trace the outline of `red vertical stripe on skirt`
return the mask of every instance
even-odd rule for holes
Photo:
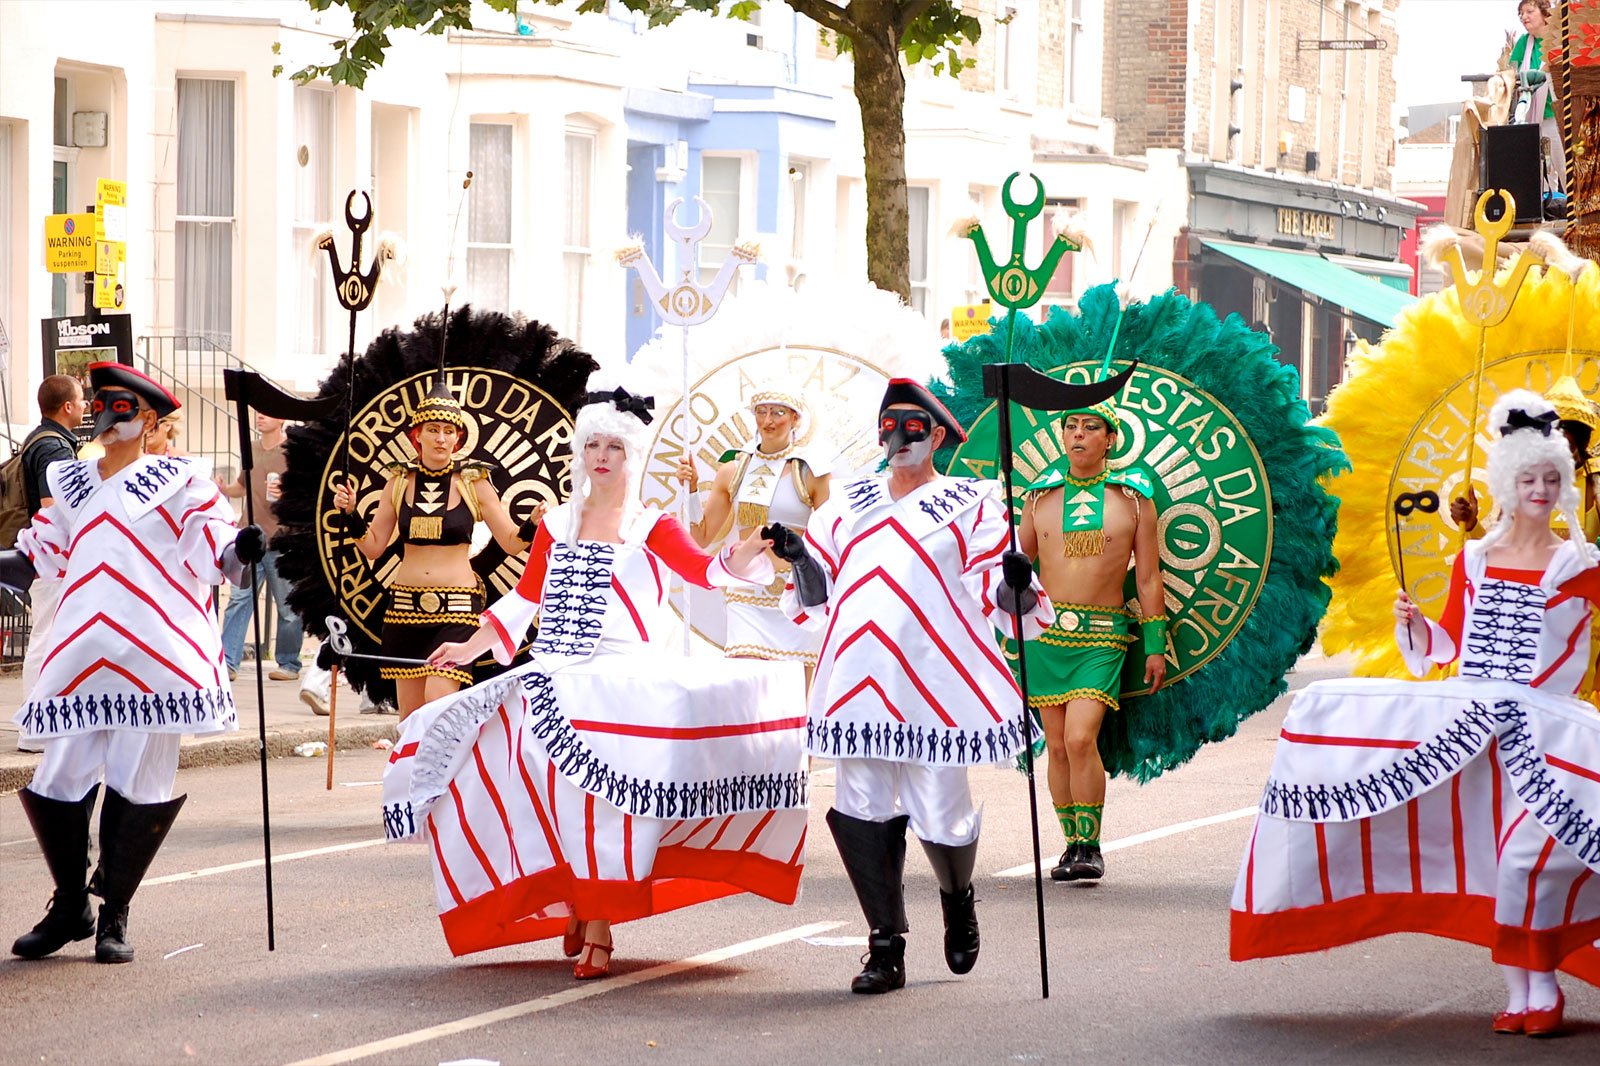
[[[515,750],[515,763],[546,839],[547,845],[554,862],[558,864],[565,860],[550,819],[553,813],[548,818],[541,799],[522,758],[522,732],[518,729]],[[552,792],[551,797],[552,813],[554,804],[554,797]]]
[[[523,872],[516,849],[515,837],[503,802],[489,775],[478,744],[474,744],[472,750],[476,766],[485,789],[499,816],[507,840],[513,866],[516,876],[520,877]]]
[[[626,878],[630,881],[635,880],[632,858],[632,828],[633,816],[625,814],[623,820],[623,848]]]
[[[714,848],[732,824],[736,816],[729,815],[725,817],[722,824],[712,839],[706,846],[707,850]]]
[[[748,851],[775,815],[776,810],[769,810],[759,821],[736,850],[743,852]]]
[[[433,815],[429,814],[427,818],[428,835],[432,843],[437,864],[445,883],[457,905],[463,905],[466,901],[455,882],[450,872],[448,864],[442,852]]]
[[[553,759],[548,763],[547,788],[547,794],[550,798],[550,813],[554,830],[559,836],[559,815],[556,791],[556,769]]]
[[[595,844],[595,826],[594,819],[595,797],[591,794],[585,793],[585,843],[589,878],[600,879],[601,875],[598,871]]]
[[[1452,811],[1452,836],[1456,873],[1456,892],[1460,895],[1466,894],[1466,867],[1464,837],[1460,792],[1461,773],[1452,775],[1451,807]]]
[[[802,829],[799,842],[787,865],[793,867],[798,861],[804,849],[808,832],[808,826]]]
[[[1364,818],[1359,821],[1361,851],[1362,859],[1364,892],[1369,895],[1374,894],[1374,873],[1372,851],[1371,818]]]
[[[453,781],[448,787],[456,808],[458,820],[465,839],[495,889],[501,888],[502,884],[472,829],[465,812],[462,798],[458,786]]]
[[[1417,800],[1414,800],[1407,804],[1408,839],[1412,880],[1412,892],[1422,893],[1419,811]]]
[[[1324,903],[1332,903],[1332,898],[1324,823],[1319,822],[1314,825],[1320,880]]]
[[[1489,754],[1492,771],[1492,792],[1494,836],[1498,847],[1503,847],[1502,840],[1502,772],[1498,756],[1497,737],[1491,739],[1489,746]]]
[[[1520,823],[1527,814],[1526,810],[1522,810],[1514,820],[1503,836],[1498,838],[1497,845],[1497,860],[1502,859],[1504,849],[1510,838],[1514,833]]]
[[[1523,922],[1523,926],[1529,929],[1533,928],[1537,886],[1538,879],[1546,865],[1550,854],[1555,845],[1554,837],[1547,837],[1544,845],[1534,866],[1528,875],[1527,900]]]
[[[1563,924],[1572,924],[1576,904],[1582,887],[1593,874],[1591,868],[1585,867],[1574,881],[1569,892],[1564,914]]]

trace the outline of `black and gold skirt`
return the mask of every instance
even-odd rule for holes
[[[481,582],[475,587],[390,585],[388,589],[389,605],[384,617],[381,644],[382,655],[396,658],[425,659],[443,643],[465,641],[477,632],[485,605],[485,590]],[[380,669],[382,678],[394,680],[439,676],[450,678],[465,686],[474,683],[470,666],[458,666],[446,669],[423,666],[385,666]]]

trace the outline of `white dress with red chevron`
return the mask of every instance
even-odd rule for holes
[[[829,600],[820,607],[801,607],[792,581],[784,593],[784,609],[799,624],[825,632],[810,695],[806,742],[811,753],[836,758],[867,758],[950,767],[1007,762],[1023,745],[1022,699],[996,639],[996,630],[1009,634],[1013,619],[997,606],[996,596],[1002,584],[1001,558],[1009,543],[1008,519],[999,482],[940,476],[895,501],[884,477],[868,477],[839,487],[811,518],[805,540],[831,582]],[[1035,578],[1040,603],[1022,621],[1026,637],[1042,632],[1050,622],[1049,604]]]
[[[804,678],[800,664],[684,657],[671,646],[674,617],[666,599],[673,573],[703,588],[746,583],[696,547],[673,517],[648,509],[628,522],[622,543],[557,540],[575,518],[569,503],[551,510],[540,523],[520,585],[483,615],[500,637],[496,657],[507,663],[537,613],[540,625],[530,665],[427,705],[408,718],[383,780],[386,836],[426,840],[431,848],[442,924],[451,951],[460,954],[560,935],[572,913],[585,920],[628,921],[745,891],[792,904],[803,865],[808,784],[802,745]]]
[[[1243,959],[1316,951],[1392,932],[1422,932],[1489,947],[1496,963],[1543,971],[1560,968],[1600,985],[1600,721],[1592,707],[1571,697],[1590,662],[1590,625],[1600,592],[1600,570],[1588,567],[1570,542],[1559,547],[1544,572],[1489,569],[1476,541],[1457,558],[1441,623],[1430,623],[1427,645],[1408,650],[1403,630],[1396,634],[1414,671],[1460,659],[1460,677],[1434,683],[1356,678],[1314,683],[1297,696],[1285,719],[1269,780],[1232,899],[1231,957]]]
[[[225,580],[220,555],[237,534],[233,511],[210,478],[208,461],[164,456],[145,456],[103,481],[96,460],[59,461],[47,471],[54,504],[40,511],[18,536],[18,547],[27,554],[40,577],[61,579],[62,592],[37,682],[14,719],[27,738],[52,739],[108,729],[163,733],[202,734],[237,729],[234,700],[224,669],[220,639],[209,589]]]

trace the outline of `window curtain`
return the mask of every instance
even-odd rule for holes
[[[179,78],[177,85],[177,118],[176,321],[179,337],[207,339],[226,349],[232,349],[232,306],[235,163],[235,83],[224,80]]]
[[[564,249],[565,312],[564,331],[576,341],[582,341],[582,314],[587,265],[590,255],[589,218],[595,138],[583,133],[569,133],[566,137],[566,181]]]
[[[312,247],[316,232],[329,226],[334,215],[332,202],[334,96],[329,90],[299,85],[294,91],[296,145],[305,149],[304,162],[296,161],[294,232],[294,252],[298,283],[295,350],[300,354],[323,355],[329,353],[328,325],[329,301],[333,299],[327,256]]]
[[[470,127],[469,166],[473,173],[468,220],[467,282],[470,298],[479,306],[502,311],[510,311],[510,282],[513,178],[512,155],[513,130],[510,125],[473,123]]]

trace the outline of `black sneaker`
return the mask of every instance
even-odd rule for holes
[[[1080,851],[1071,867],[1072,879],[1095,880],[1102,878],[1105,872],[1105,863],[1100,846],[1085,844],[1080,846]]]
[[[1079,843],[1074,842],[1068,845],[1061,855],[1058,864],[1050,870],[1050,878],[1055,881],[1069,881],[1077,879],[1079,875],[1073,872],[1074,865],[1078,860],[1081,847]]]
[[[858,994],[881,994],[903,988],[905,983],[904,956],[906,943],[903,937],[897,934],[885,935],[875,932],[868,939],[869,951],[863,957],[864,969],[851,982],[851,992]]]

